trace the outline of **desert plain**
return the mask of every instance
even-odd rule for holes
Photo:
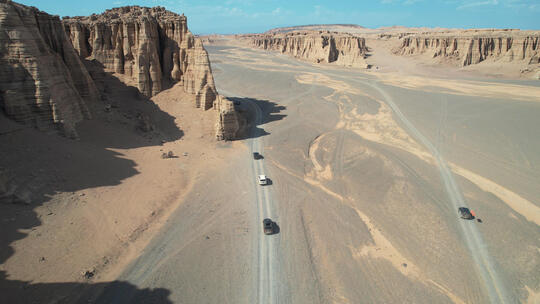
[[[117,72],[107,70],[103,95],[114,106],[90,105],[94,118],[77,123],[77,140],[23,125],[0,114],[0,163],[4,185],[20,182],[29,197],[1,197],[0,302],[14,303],[540,303],[540,82],[523,75],[522,66],[492,62],[464,67],[436,62],[429,55],[401,56],[394,51],[401,41],[347,26],[321,26],[300,31],[339,30],[332,35],[365,35],[366,52],[359,55],[364,66],[338,65],[253,46],[252,36],[216,36],[202,37],[216,91],[237,114],[236,138],[216,142],[214,110],[201,111],[193,106],[193,96],[180,85],[170,85],[149,98],[138,93],[136,83]],[[262,219],[271,218],[275,223],[273,235],[262,234]],[[460,219],[457,209],[464,206],[474,211],[475,220]],[[257,184],[257,175],[267,175],[268,185]],[[140,130],[147,120],[152,122],[151,130]]]

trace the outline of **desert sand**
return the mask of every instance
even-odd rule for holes
[[[282,40],[266,50],[264,37],[255,45],[245,36],[215,36],[196,40],[197,56],[191,59],[190,80],[146,86],[173,71],[179,57],[159,49],[148,63],[148,69],[160,64],[157,54],[167,53],[172,60],[164,71],[136,79],[120,67],[128,64],[111,60],[110,48],[89,58],[108,64],[98,79],[91,73],[72,82],[91,79],[73,90],[93,118],[84,120],[84,108],[74,108],[73,139],[52,130],[14,121],[13,116],[0,112],[0,185],[1,195],[17,184],[17,194],[0,198],[0,303],[538,303],[540,299],[540,141],[540,84],[532,79],[536,70],[522,72],[523,66],[537,68],[537,63],[503,62],[493,56],[475,64],[460,66],[456,60],[432,57],[431,51],[404,55],[396,51],[405,35],[455,36],[453,30],[392,28],[374,30],[343,25],[278,29],[264,34],[282,36],[298,30],[309,34],[294,35],[295,45],[311,45],[301,57],[293,48],[281,52]],[[68,19],[71,43],[76,44],[85,28],[97,36],[92,19]],[[89,101],[82,92],[92,89],[94,80],[104,102]],[[468,221],[458,218],[457,207],[470,207],[478,219]],[[277,224],[273,235],[263,235],[261,221],[269,217]],[[316,49],[321,38],[337,42],[335,51]],[[255,178],[261,173],[269,176],[269,185],[259,186]],[[87,49],[63,44],[70,54]],[[173,19],[184,30],[185,18],[174,14]],[[233,141],[216,141],[228,126],[234,125],[224,137]],[[60,20],[40,15],[56,27]],[[151,14],[170,16],[158,7]],[[264,158],[254,161],[253,152],[261,153]],[[334,38],[332,31],[345,32]],[[323,37],[311,31],[324,31]]]
[[[538,141],[531,140],[538,128],[539,100],[533,96],[539,85],[522,82],[496,80],[479,76],[465,81],[454,77],[454,71],[417,69],[410,78],[395,71],[374,72],[299,61],[285,55],[248,48],[241,42],[226,40],[207,45],[218,91],[236,102],[237,110],[252,116],[252,130],[241,143],[245,148],[204,182],[195,185],[183,204],[170,216],[169,221],[134,262],[127,267],[119,279],[144,289],[163,288],[171,292],[168,298],[171,302],[290,303],[395,303],[404,301],[418,303],[480,303],[537,302],[538,270],[538,193],[540,178],[534,169],[538,163]],[[126,293],[126,289],[109,288],[97,299],[104,302],[135,298],[137,293]],[[260,230],[260,220],[271,217],[279,226],[279,234],[265,237]],[[457,205],[470,207],[483,222],[461,220],[457,214]],[[267,174],[273,182],[269,187],[257,186],[255,177],[259,174]],[[499,85],[511,88],[518,86],[523,90],[507,90],[499,98],[490,92]],[[450,90],[451,83],[458,83],[470,88]],[[260,152],[265,159],[254,161],[251,152]],[[426,90],[423,80],[431,84]]]

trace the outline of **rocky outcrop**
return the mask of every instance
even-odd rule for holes
[[[348,34],[324,32],[320,32],[295,32],[284,34],[276,34],[254,35],[244,36],[248,39],[251,46],[267,50],[274,50],[297,58],[319,63],[331,63],[339,65],[367,68],[365,60],[367,50],[364,39]]]
[[[218,120],[216,124],[216,128],[217,132],[216,135],[218,140],[228,140],[236,138],[238,132],[240,128],[237,114],[235,110],[233,102],[229,100],[222,96],[218,96],[216,106],[218,113]]]
[[[99,100],[99,94],[91,78],[65,34],[61,21],[57,16],[51,16],[34,8],[21,5],[5,0],[0,0],[0,107],[7,116],[19,122],[32,125],[41,129],[53,127],[62,130],[67,136],[76,137],[75,124],[85,118],[90,118],[87,103]]]
[[[456,35],[452,36],[448,35],[414,35],[402,38],[402,42],[400,47],[394,51],[395,54],[404,55],[428,54],[432,57],[437,58],[451,59],[462,66],[466,66],[479,63],[488,60],[499,60],[503,62],[509,62],[520,61],[527,64],[536,64],[540,63],[540,33],[530,35],[518,33],[488,33],[484,35]]]
[[[99,77],[105,71],[124,75],[120,79],[136,86],[144,95],[151,96],[176,83],[181,83],[186,92],[193,95],[196,106],[206,110],[216,108],[216,119],[224,124],[218,127],[219,138],[234,139],[233,131],[237,126],[233,120],[234,108],[230,108],[217,97],[208,55],[201,42],[188,30],[186,18],[161,8],[126,7],[109,10],[103,14],[87,17],[65,18],[61,21],[59,17],[49,15],[36,9],[5,0],[0,0],[0,108],[11,119],[43,129],[52,127],[60,129],[69,137],[77,137],[75,126],[77,122],[90,117],[89,105],[100,100],[100,94],[95,85],[104,79]]]
[[[206,109],[212,108],[217,95],[212,76],[207,53],[202,44],[188,29],[186,17],[166,10],[161,7],[150,8],[134,6],[106,10],[103,14],[86,17],[63,18],[65,30],[72,42],[74,47],[82,58],[94,59],[101,63],[106,70],[129,76],[144,95],[150,97],[158,93],[168,86],[177,82],[181,82],[186,92],[196,96],[196,106]]]

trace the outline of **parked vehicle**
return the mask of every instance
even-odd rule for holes
[[[274,223],[271,219],[267,218],[263,220],[263,228],[264,234],[269,235],[273,234],[275,229],[274,228]]]

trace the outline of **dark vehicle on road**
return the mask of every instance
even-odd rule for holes
[[[256,160],[263,159],[263,157],[260,153],[256,152],[253,153],[253,158]]]
[[[269,235],[273,234],[274,232],[274,223],[271,219],[267,218],[263,220],[263,228],[264,234]]]
[[[467,208],[465,207],[462,207],[458,208],[458,213],[462,219],[464,219],[471,220],[475,218],[474,214]]]

